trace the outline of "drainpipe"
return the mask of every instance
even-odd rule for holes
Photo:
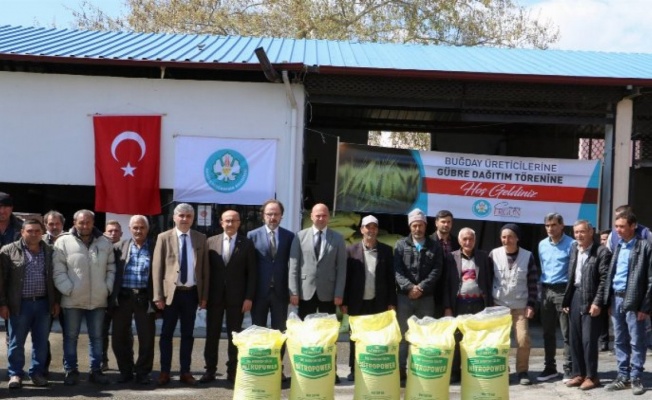
[[[290,84],[287,71],[282,71],[282,80],[286,91],[286,95],[291,106],[290,141],[290,172],[289,199],[288,208],[291,212],[292,217],[290,223],[291,225],[290,230],[297,231],[301,228],[300,224],[301,218],[301,202],[298,202],[297,194],[301,194],[303,190],[297,189],[297,182],[300,181],[300,175],[297,180],[297,157],[302,151],[300,144],[297,120],[298,111],[297,102],[294,93]],[[298,222],[296,219],[298,215]],[[298,208],[299,212],[296,211]]]

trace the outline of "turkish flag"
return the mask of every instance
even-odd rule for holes
[[[93,120],[95,139],[95,167],[96,187],[95,210],[120,214],[137,214],[152,215],[161,213],[160,193],[159,188],[160,156],[161,116],[95,116]]]

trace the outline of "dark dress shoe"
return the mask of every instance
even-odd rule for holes
[[[355,376],[354,372],[352,372],[347,376],[347,380],[351,382],[354,382],[355,380]]]
[[[121,383],[121,384],[130,382],[134,379],[133,374],[120,374],[120,375],[117,380],[117,383]]]
[[[235,383],[236,377],[236,373],[234,372],[227,372],[227,381],[232,382],[230,383]]]
[[[283,373],[282,372],[281,381],[281,382],[285,382],[284,383],[289,381],[289,377],[287,376]]]
[[[157,383],[159,386],[163,386],[169,384],[170,382],[170,374],[167,372],[161,372],[159,375],[157,382]]]
[[[146,385],[151,383],[152,381],[151,376],[150,378],[149,374],[137,374],[136,377],[136,383],[143,385]]]
[[[336,373],[335,378],[335,384],[340,384],[341,381],[339,376]]]
[[[200,383],[206,383],[211,382],[216,380],[216,376],[214,372],[206,372],[200,377],[199,382]]]
[[[184,373],[180,375],[180,382],[181,382],[188,385],[196,385],[197,382],[193,375],[189,373]]]

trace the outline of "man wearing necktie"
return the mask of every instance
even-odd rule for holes
[[[226,313],[226,320],[228,344],[227,380],[234,384],[237,364],[237,349],[232,341],[232,333],[241,331],[245,313],[251,310],[254,297],[256,281],[256,258],[254,246],[250,239],[237,232],[241,224],[239,212],[229,209],[222,214],[220,222],[224,232],[208,239],[209,279],[209,290],[206,320],[206,340],[204,354],[206,371],[200,379],[201,383],[215,381],[218,359],[218,346],[221,335],[223,318]]]
[[[337,306],[342,305],[346,276],[346,249],[343,237],[338,233],[328,228],[329,216],[329,208],[323,204],[318,204],[313,207],[311,214],[312,227],[300,231],[294,238],[290,252],[289,269],[289,280],[290,302],[299,308],[299,314],[302,319],[307,315],[318,312],[334,314]]]
[[[257,278],[257,285],[251,313],[253,325],[266,327],[269,313],[271,318],[271,328],[285,332],[289,300],[288,281],[288,264],[291,245],[294,238],[294,233],[279,226],[284,212],[282,202],[272,199],[265,202],[261,208],[264,225],[247,233],[247,237],[252,240],[256,252]]]
[[[288,285],[290,294],[290,303],[298,308],[299,317],[303,319],[309,314],[318,313],[336,314],[336,306],[341,306],[343,301],[347,270],[346,260],[347,256],[345,244],[342,235],[328,228],[329,216],[329,208],[324,204],[320,203],[313,206],[311,213],[312,227],[299,231],[293,240],[290,252]],[[334,383],[339,383],[341,378],[336,374]]]
[[[158,235],[152,263],[153,299],[157,308],[163,311],[163,322],[159,344],[160,349],[161,371],[157,382],[160,386],[170,383],[170,376],[172,353],[172,338],[178,321],[180,321],[181,338],[179,351],[180,363],[180,381],[193,386],[196,382],[190,371],[191,357],[194,340],[193,333],[197,308],[206,308],[208,293],[208,255],[205,234],[190,229],[194,220],[194,209],[190,204],[182,203],[175,207],[173,218],[176,227]]]

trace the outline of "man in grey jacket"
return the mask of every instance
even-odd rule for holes
[[[329,220],[329,208],[323,204],[318,204],[313,207],[311,214],[313,226],[298,232],[293,241],[290,252],[289,269],[289,287],[291,304],[298,307],[299,314],[301,318],[316,312],[334,314],[337,306],[342,305],[346,280],[346,249],[343,238],[339,233],[327,228]]]
[[[94,213],[89,210],[79,210],[74,215],[73,227],[70,232],[61,236],[54,244],[54,281],[56,288],[62,293],[61,306],[65,315],[64,342],[64,366],[66,373],[64,385],[76,385],[79,380],[77,353],[77,343],[82,318],[86,319],[90,345],[90,381],[99,384],[108,384],[110,380],[101,372],[102,348],[102,326],[109,295],[113,289],[115,270],[114,253],[112,243],[94,225]]]

